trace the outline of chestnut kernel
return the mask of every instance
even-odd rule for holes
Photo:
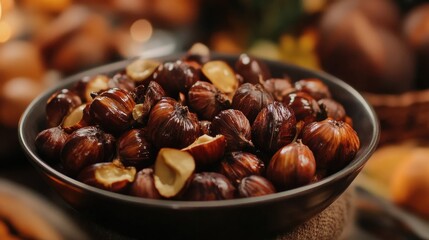
[[[232,96],[238,87],[239,83],[234,71],[226,62],[218,60],[210,61],[204,64],[201,70],[205,77],[218,89],[229,96]]]
[[[91,102],[93,98],[92,98],[91,94],[100,92],[101,91],[106,90],[109,88],[109,84],[110,78],[105,75],[96,75],[94,76],[86,76],[79,80],[76,84],[74,88],[75,90],[78,94],[83,102]]]
[[[65,116],[64,120],[61,125],[61,126],[66,132],[71,133],[76,130],[83,127],[91,125],[91,118],[89,113],[89,109],[90,103],[86,103],[79,106],[72,111],[66,116]]]
[[[127,65],[127,66],[125,70],[127,76],[134,81],[135,85],[141,85],[147,82],[148,82],[152,75],[161,63],[159,61],[148,59],[138,59]]]

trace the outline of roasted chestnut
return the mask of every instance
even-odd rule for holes
[[[231,106],[228,96],[221,92],[212,84],[208,82],[198,81],[191,87],[188,93],[188,102],[191,109],[196,112],[201,119],[211,120],[218,114],[223,110],[229,109]]]
[[[116,88],[114,88],[103,92],[95,97],[91,103],[89,109],[90,114],[91,118],[95,123],[100,125],[105,130],[115,134],[119,134],[129,128],[133,124],[132,112],[134,108],[135,104],[134,100],[129,93],[124,90]]]
[[[131,92],[134,90],[135,86],[135,82],[123,72],[118,72],[120,73],[117,73],[109,80],[108,85],[109,88],[118,88]]]
[[[271,159],[267,168],[266,175],[268,180],[269,180],[280,190],[284,190],[289,189],[307,184],[311,182],[316,172],[316,161],[312,152],[309,147],[308,147],[298,140],[283,147],[276,152]]]
[[[184,62],[179,60],[173,62],[167,62],[160,64],[153,74],[153,80],[160,84],[162,88],[166,91],[167,95],[174,98],[178,98],[179,92],[183,93],[187,93],[190,88],[193,84],[199,80],[198,74],[195,68]]]
[[[197,201],[205,201],[218,200],[231,199],[235,197],[236,193],[236,189],[227,178],[223,175],[219,173],[213,172],[203,172],[199,173],[196,173],[192,175],[182,197],[184,200]]]
[[[91,117],[89,112],[89,108],[90,104],[88,103],[84,103],[76,108],[67,115],[65,116],[61,126],[66,132],[71,133],[76,130],[83,127],[88,126],[92,124]]]
[[[195,161],[197,168],[201,169],[212,165],[220,160],[223,156],[225,151],[226,141],[224,135],[217,135],[214,137],[207,135],[202,135],[194,142],[190,145],[183,149],[182,150],[190,153],[193,157]]]
[[[131,129],[120,136],[120,137],[117,141],[117,154],[121,163],[125,166],[133,166],[137,169],[141,169],[149,166],[153,164],[155,160],[154,151],[151,143],[147,140],[146,135],[146,129]]]
[[[245,177],[252,175],[260,175],[264,174],[265,170],[265,165],[263,161],[259,159],[256,155],[246,152],[231,152],[226,154],[224,158],[220,163],[219,172],[227,177],[233,184],[237,184]]]
[[[252,124],[254,120],[260,111],[269,104],[273,102],[274,100],[271,94],[269,93],[259,84],[254,85],[249,83],[244,83],[238,88],[233,97],[232,104],[232,108],[241,111],[248,119],[251,124]]]
[[[105,75],[97,75],[93,76],[86,76],[81,79],[76,83],[74,87],[74,91],[78,94],[83,102],[91,102],[93,98],[92,98],[91,94],[100,92],[100,91],[109,89],[109,84],[110,78]]]
[[[344,108],[340,103],[336,101],[331,98],[324,98],[317,101],[322,111],[324,111],[326,115],[326,117],[329,117],[336,120],[342,120],[344,121],[346,117],[346,112]]]
[[[263,86],[265,90],[273,96],[276,101],[282,101],[283,97],[292,92],[296,91],[296,90],[290,80],[291,79],[285,78],[272,78],[263,82]]]
[[[183,106],[173,99],[167,97],[161,99],[153,108],[149,116],[149,119],[147,124],[148,136],[155,147],[160,148],[166,147],[181,148],[188,146],[196,140],[200,135],[200,129],[199,122],[196,115],[190,112],[186,106]]]
[[[316,159],[318,168],[322,169],[325,168],[330,172],[340,170],[352,161],[360,147],[360,141],[358,136],[354,129],[347,123],[328,118],[322,121],[311,123],[304,128],[302,134],[302,142],[312,150]]]
[[[251,176],[244,177],[239,183],[237,188],[239,196],[244,198],[261,196],[271,194],[276,192],[275,188],[270,181],[263,177],[259,175],[249,175]]]
[[[154,176],[153,169],[151,168],[144,168],[138,172],[133,183],[132,184],[130,188],[130,193],[131,195],[140,197],[144,198],[157,199],[161,199],[162,197],[159,193],[155,186],[154,181]]]
[[[318,100],[324,98],[331,98],[331,94],[327,85],[321,80],[317,78],[305,78],[307,79],[302,79],[298,81],[294,84],[296,90],[305,92],[312,96],[315,100]]]
[[[115,150],[115,140],[113,136],[104,132],[100,129],[94,126],[88,126],[79,129],[72,133],[67,139],[62,148],[60,156],[62,165],[67,174],[74,175],[81,171],[84,168],[95,163],[102,162],[106,162],[112,160]]]
[[[55,162],[59,162],[61,150],[67,139],[68,135],[62,128],[58,127],[54,127],[43,130],[37,134],[35,141],[35,145],[37,150],[41,157],[51,163]]]
[[[239,82],[234,71],[226,62],[217,60],[207,62],[203,65],[201,71],[206,78],[218,89],[230,97],[232,96],[238,87]]]
[[[86,167],[81,171],[77,177],[77,180],[89,185],[102,189],[114,192],[122,192],[134,181],[136,173],[136,169],[133,167],[124,167],[121,163],[117,161],[111,162],[105,162],[93,164]]]
[[[255,84],[261,83],[265,80],[270,78],[271,76],[270,70],[264,62],[257,59],[245,53],[244,53],[239,56],[239,57],[235,64],[235,68],[236,72],[242,76],[243,78],[244,83],[248,83]]]
[[[253,148],[253,144],[251,141],[251,127],[249,121],[241,111],[232,109],[228,109],[223,111],[216,116],[214,118],[211,125],[212,134],[219,134],[224,135],[227,143],[226,149],[230,151],[238,150],[242,150],[248,148]]]
[[[282,147],[290,143],[294,140],[296,133],[296,119],[294,114],[290,107],[286,106],[279,102],[273,102],[266,107],[260,111],[252,125],[252,141],[257,148],[272,154]]]
[[[144,123],[147,119],[150,112],[152,108],[161,98],[166,96],[166,94],[162,87],[157,83],[155,81],[151,81],[147,86],[143,85],[136,87],[134,91],[135,99],[136,104],[132,112],[133,119],[140,123]]]
[[[297,121],[303,121],[307,124],[318,120],[323,117],[321,116],[322,112],[316,100],[310,95],[304,92],[300,91],[296,91],[288,94],[283,98],[282,102],[287,106],[291,107],[295,115]]]
[[[152,80],[152,75],[161,63],[158,61],[150,59],[138,59],[127,65],[127,66],[125,70],[126,74],[129,78],[133,80],[136,86],[149,83],[150,80]]]
[[[74,92],[67,89],[61,89],[50,96],[50,97],[47,101],[46,107],[46,111],[47,123],[48,127],[52,127],[59,126],[62,122],[65,116],[69,114],[75,108],[82,104],[80,97]]]

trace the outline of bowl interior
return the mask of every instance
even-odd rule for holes
[[[318,182],[290,190],[260,197],[219,201],[199,202],[193,202],[145,199],[101,190],[79,182],[59,172],[41,159],[37,153],[34,142],[37,133],[45,128],[45,104],[50,95],[60,89],[69,87],[84,76],[103,73],[111,75],[123,69],[133,60],[127,60],[97,68],[69,77],[53,88],[48,90],[33,101],[28,107],[22,116],[18,127],[20,143],[29,160],[54,188],[72,205],[78,205],[74,200],[76,196],[69,197],[61,188],[68,190],[74,195],[82,195],[78,198],[100,198],[113,200],[129,207],[134,206],[144,206],[146,211],[154,209],[178,212],[180,211],[187,212],[202,209],[227,209],[250,206],[256,207],[274,204],[281,206],[281,203],[311,195],[318,198],[311,200],[315,203],[307,205],[313,209],[313,215],[322,210],[347,188],[349,184],[360,171],[377,146],[379,135],[379,127],[377,118],[372,108],[359,93],[350,86],[342,81],[325,73],[312,71],[299,67],[278,62],[266,61],[273,75],[279,77],[287,74],[294,80],[313,77],[319,78],[327,84],[332,92],[333,98],[342,103],[350,117],[353,119],[354,127],[360,139],[361,147],[353,161],[343,169]],[[345,184],[340,185],[329,197],[329,202],[320,194],[320,189],[331,188],[346,178]],[[233,65],[238,56],[220,55],[213,55],[213,59],[222,59]],[[178,59],[181,55],[177,55],[159,59],[163,61]],[[316,207],[320,202],[324,202],[322,206]],[[302,220],[303,218],[296,218]]]

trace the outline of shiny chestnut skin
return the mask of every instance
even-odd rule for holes
[[[54,127],[43,130],[37,134],[35,141],[35,145],[38,152],[42,157],[44,159],[52,163],[59,162],[61,150],[67,139],[68,135],[62,128],[58,127]]]
[[[127,76],[125,72],[118,72],[120,73],[116,73],[113,77],[109,79],[108,86],[110,88],[117,88],[125,90],[129,92],[133,91],[136,86],[135,87],[135,82]]]
[[[290,107],[294,111],[295,115],[297,121],[303,121],[307,124],[319,120],[321,117],[322,112],[316,100],[310,95],[304,92],[300,91],[296,91],[288,94],[284,97],[282,101],[285,105]]]
[[[159,193],[155,186],[154,181],[154,176],[153,169],[151,168],[144,168],[138,172],[133,183],[132,184],[129,191],[130,195],[136,196],[144,198],[157,199],[161,199],[162,197]]]
[[[82,104],[81,98],[74,92],[68,89],[61,89],[50,96],[50,97],[47,101],[46,107],[46,111],[47,123],[48,127],[52,127],[59,126],[62,122],[65,116],[66,116],[74,109]]]
[[[270,78],[271,74],[269,69],[265,63],[256,58],[245,53],[244,53],[240,55],[235,64],[235,69],[236,73],[237,73],[243,77],[243,81],[246,83],[256,84],[260,83],[265,80]]]
[[[266,173],[267,179],[271,181],[278,190],[284,190],[289,189],[307,184],[311,182],[316,172],[316,161],[312,152],[309,147],[308,147],[299,141],[297,142],[293,142],[283,147],[276,152],[271,159],[267,168]]]
[[[191,87],[188,93],[188,103],[191,109],[196,112],[201,119],[207,120],[211,120],[218,114],[223,110],[229,109],[231,106],[228,96],[221,92],[212,84],[208,82],[198,81]]]
[[[157,83],[155,81],[151,81],[147,86],[141,85],[135,88],[133,92],[136,104],[132,112],[134,120],[140,123],[145,123],[148,117],[151,110],[156,103],[164,97],[166,96],[164,89]]]
[[[197,73],[196,69],[185,62],[178,60],[174,62],[167,62],[160,64],[153,74],[153,80],[160,84],[162,88],[166,91],[167,95],[174,98],[178,98],[179,92],[187,93],[189,89],[193,84],[199,80],[198,71]]]
[[[337,171],[341,169],[351,162],[356,154],[360,147],[360,141],[358,136],[354,129],[347,123],[328,118],[322,121],[309,124],[303,129],[302,136],[302,142],[308,146],[313,152],[317,162],[318,168],[322,169],[325,168],[330,172]]]
[[[95,97],[91,103],[89,109],[90,115],[95,124],[99,124],[102,128],[111,133],[118,134],[124,131],[129,128],[133,124],[132,111],[135,105],[135,103],[131,95],[126,91],[118,88],[114,88],[105,91]]]
[[[276,192],[275,188],[271,182],[265,178],[259,175],[249,175],[251,176],[244,177],[240,182],[238,185],[237,189],[238,191],[238,195],[243,198],[261,196],[271,194]]]
[[[125,166],[133,166],[137,169],[141,169],[149,166],[153,164],[155,159],[154,153],[155,151],[151,143],[147,140],[146,133],[146,129],[132,129],[122,134],[117,140],[117,154],[121,163]]]
[[[255,147],[251,141],[251,127],[249,122],[245,115],[241,111],[232,109],[228,109],[221,112],[216,116],[213,119],[211,126],[212,134],[220,134],[224,135],[227,143],[226,148],[229,151],[239,150],[246,149]]]
[[[130,184],[134,181],[136,174],[136,169],[133,167],[125,167],[117,161],[111,162],[104,162],[92,164],[84,168],[78,175],[76,179],[86,184],[102,189],[113,192],[124,192]]]
[[[184,200],[195,201],[205,201],[218,200],[233,199],[236,194],[236,190],[227,177],[219,173],[213,172],[202,172],[193,174],[189,180],[188,185],[185,190],[182,197],[180,197]]]
[[[280,101],[281,102],[284,96],[285,96],[289,93],[296,91],[296,90],[290,79],[286,78],[270,78],[263,82],[263,85],[264,89],[272,95],[276,101]]]
[[[153,143],[156,148],[170,147],[175,148],[183,148],[194,142],[201,134],[199,123],[197,116],[189,111],[187,107],[180,104],[175,100],[166,96],[160,100],[153,108],[149,116],[149,119],[147,125],[149,140]]]
[[[265,107],[269,104],[273,102],[274,100],[271,94],[269,93],[259,84],[254,85],[249,83],[244,83],[238,88],[233,97],[232,102],[232,108],[241,111],[248,119],[251,124],[254,120],[259,112]]]
[[[321,109],[325,112],[327,118],[328,117],[337,120],[342,120],[344,121],[346,117],[346,112],[343,106],[338,102],[331,98],[324,98],[317,101]]]
[[[272,154],[282,147],[292,142],[295,137],[296,133],[296,120],[295,115],[293,111],[290,107],[286,106],[279,102],[275,102],[268,105],[260,111],[252,125],[252,141],[256,147],[268,153]]]
[[[88,126],[79,129],[70,134],[63,146],[60,156],[61,162],[66,174],[74,176],[84,168],[95,163],[110,161],[113,157],[115,150],[115,140],[113,136],[104,132],[104,131],[97,127],[93,126]]]
[[[237,184],[245,177],[252,175],[263,175],[265,171],[265,163],[252,153],[237,151],[235,152],[231,152],[226,154],[224,158],[221,162],[219,168],[219,172],[228,178],[233,184]]]
[[[302,91],[307,93],[313,97],[316,101],[323,98],[331,98],[331,94],[327,85],[321,80],[317,78],[305,78],[307,79],[302,79],[294,83],[295,88],[299,91]]]

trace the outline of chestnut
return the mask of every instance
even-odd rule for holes
[[[46,107],[46,111],[47,123],[48,127],[52,127],[59,126],[62,122],[65,116],[69,114],[75,108],[82,104],[81,98],[74,92],[67,89],[61,89],[50,96],[50,97],[47,101]]]
[[[138,172],[133,183],[132,184],[129,191],[130,195],[136,196],[144,198],[157,199],[161,199],[162,197],[159,193],[155,186],[154,181],[154,172],[152,168],[144,168]]]
[[[154,150],[151,143],[147,140],[146,135],[146,129],[132,129],[127,131],[120,136],[117,141],[117,154],[121,163],[125,166],[133,166],[137,169],[141,169],[149,166],[153,164],[155,159],[154,154]]]
[[[39,132],[35,139],[35,146],[37,150],[41,157],[49,162],[53,163],[55,162],[59,162],[61,150],[67,139],[68,135],[62,128],[58,127],[52,127]]]
[[[131,126],[133,122],[132,113],[133,108],[134,110],[135,103],[133,99],[129,93],[124,90],[116,88],[114,88],[103,92],[95,97],[91,103],[89,109],[90,114],[91,118],[95,123],[100,125],[104,129],[109,132],[116,134],[123,132]]]
[[[78,94],[83,102],[91,102],[93,98],[92,98],[91,94],[93,93],[97,93],[101,91],[109,89],[109,82],[110,80],[108,76],[104,75],[97,75],[93,76],[86,76],[81,79],[76,83],[74,87],[74,91]]]
[[[183,106],[173,99],[168,97],[164,97],[153,108],[149,116],[149,119],[147,125],[149,140],[153,143],[156,148],[170,147],[177,148],[183,148],[190,145],[192,143],[200,136],[200,128],[198,119],[195,114],[190,112],[186,106]]]
[[[212,84],[208,82],[198,81],[191,87],[188,93],[188,102],[191,109],[197,113],[200,119],[211,120],[218,114],[223,110],[229,109],[231,106],[228,96],[221,92]]]
[[[303,121],[307,124],[318,120],[323,117],[321,117],[322,112],[316,100],[310,95],[304,92],[300,91],[296,91],[288,94],[284,97],[282,101],[285,105],[290,107],[294,111],[295,115],[297,121]]]
[[[270,93],[269,93],[259,84],[254,85],[249,83],[244,83],[238,88],[233,97],[232,102],[232,108],[241,111],[248,119],[251,125],[252,124],[258,113],[266,106],[274,101],[274,99]]]
[[[133,80],[136,86],[144,84],[145,86],[151,79],[152,81],[152,76],[155,71],[161,63],[158,61],[150,59],[137,59],[131,63],[126,66],[125,72],[128,77],[132,80]]]
[[[285,96],[289,93],[296,91],[290,79],[288,78],[270,78],[263,82],[263,86],[265,90],[273,96],[276,101],[280,101],[281,102],[284,96]]]
[[[358,136],[354,129],[347,123],[328,118],[322,121],[311,123],[304,127],[302,134],[302,142],[308,146],[313,151],[319,169],[325,168],[331,172],[340,170],[353,160],[353,159],[360,147],[360,141]]]
[[[220,200],[231,199],[235,198],[236,192],[235,188],[228,179],[223,175],[219,173],[213,172],[202,172],[193,174],[190,179],[187,187],[184,192],[182,197],[184,200],[195,201],[203,201]]]
[[[286,106],[279,102],[275,102],[268,105],[260,111],[252,125],[252,141],[255,145],[255,146],[264,151],[272,154],[282,147],[292,142],[294,139],[297,132],[296,127],[297,122],[293,111],[290,107]]]
[[[180,92],[187,93],[190,88],[193,84],[199,80],[199,75],[195,68],[184,62],[179,60],[173,62],[165,62],[159,65],[153,74],[153,80],[160,84],[165,91],[169,97],[177,98]]]
[[[337,120],[342,120],[344,121],[346,117],[346,112],[343,106],[343,105],[331,98],[324,98],[317,101],[322,111],[324,111],[327,117]]]
[[[201,71],[206,78],[218,89],[223,93],[231,97],[234,93],[238,87],[239,82],[234,71],[225,61],[217,60],[213,60],[206,63],[202,66]]]
[[[267,179],[271,181],[279,190],[285,190],[311,183],[316,171],[316,161],[312,151],[300,141],[295,141],[278,150],[273,156],[270,161],[266,173]]]
[[[124,167],[121,163],[117,161],[111,162],[105,162],[93,164],[86,167],[80,172],[76,179],[86,184],[102,189],[114,192],[122,192],[134,181],[136,173],[136,169],[133,167]]]
[[[185,186],[188,180],[191,176],[195,169],[195,162],[192,156],[188,152],[175,149],[171,148],[162,148],[159,152],[156,159],[154,169],[154,183],[156,188],[161,196],[168,198],[174,197],[180,193]]]
[[[248,83],[255,84],[261,83],[265,80],[270,78],[271,76],[270,70],[264,62],[259,60],[256,58],[245,53],[244,53],[239,56],[239,57],[235,64],[235,71],[243,77],[243,79],[244,83]]]
[[[133,91],[135,87],[135,83],[131,78],[127,76],[125,72],[118,72],[120,73],[116,73],[113,77],[109,79],[108,86],[108,88],[118,88],[124,90],[128,92],[132,92]]]
[[[225,155],[224,159],[220,162],[219,172],[228,178],[233,184],[237,184],[245,177],[252,175],[260,175],[264,174],[265,170],[265,166],[264,162],[255,155],[251,153],[245,152],[235,151],[237,152],[231,152]]]
[[[145,123],[153,106],[158,102],[161,98],[166,96],[166,94],[162,87],[157,83],[155,81],[151,81],[147,87],[144,85],[140,85],[134,89],[135,101],[137,103],[132,111],[133,119],[140,123]]]
[[[229,151],[240,150],[248,148],[253,148],[254,146],[251,140],[251,127],[249,122],[245,115],[241,111],[232,109],[228,109],[221,112],[216,116],[214,118],[211,125],[212,134],[219,134],[224,135],[227,143],[226,149]]]
[[[113,136],[104,132],[100,128],[93,126],[88,126],[76,130],[76,131],[69,135],[61,150],[60,157],[62,165],[67,174],[71,175],[75,175],[87,166],[100,162],[106,162],[112,160],[115,150],[115,140]]]
[[[76,108],[72,111],[66,116],[65,116],[61,126],[66,132],[71,133],[76,130],[83,127],[88,126],[92,124],[91,117],[89,112],[89,108],[90,104],[88,103],[84,103]]]
[[[276,192],[275,188],[271,182],[265,178],[259,175],[249,175],[251,176],[244,177],[239,183],[237,188],[239,196],[244,198],[261,196],[271,194]]]
[[[317,101],[323,98],[331,98],[331,94],[327,85],[321,80],[317,78],[305,78],[307,79],[302,79],[298,81],[294,84],[296,90],[308,93],[311,96]]]
[[[182,150],[190,153],[194,158],[196,164],[199,169],[207,167],[212,165],[220,161],[224,154],[226,145],[226,141],[224,135],[217,135],[214,137],[207,135],[203,135],[196,139],[193,143]]]

